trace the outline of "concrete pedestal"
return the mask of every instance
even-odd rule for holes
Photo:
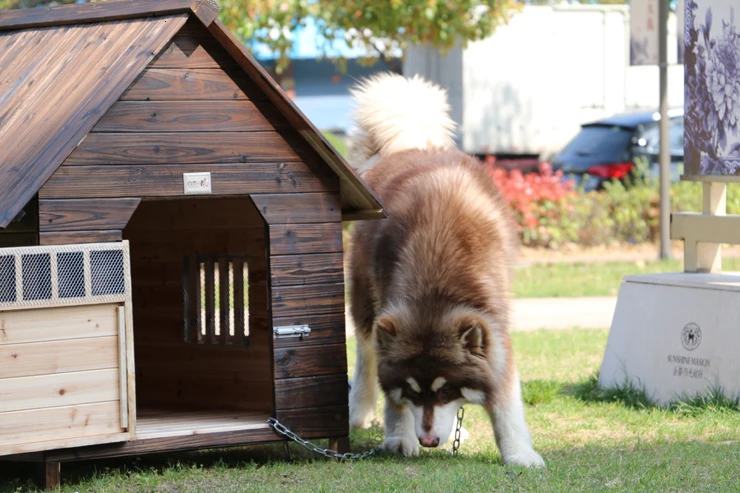
[[[705,274],[689,273],[668,273],[633,276],[626,276],[620,290],[599,379],[600,387],[620,386],[628,379],[638,386],[644,386],[649,396],[658,404],[665,404],[681,396],[703,394],[716,383],[724,387],[725,394],[731,398],[740,394],[740,273]]]

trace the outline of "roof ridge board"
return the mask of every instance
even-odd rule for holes
[[[74,4],[68,5],[11,10],[0,12],[0,31],[14,30],[65,25],[119,20],[185,13],[193,13],[206,26],[210,25],[216,17],[220,9],[215,0],[112,0],[107,2]]]

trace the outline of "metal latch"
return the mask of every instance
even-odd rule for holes
[[[294,326],[288,326],[274,327],[274,338],[279,338],[296,337],[301,338],[308,337],[311,331],[310,327],[307,325],[296,325]]]

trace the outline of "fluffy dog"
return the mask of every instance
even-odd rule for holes
[[[350,254],[351,314],[357,330],[357,365],[350,397],[350,424],[354,427],[367,427],[374,417],[378,379],[386,397],[384,449],[409,456],[418,454],[419,446],[438,447],[450,437],[457,409],[466,402],[483,405],[491,419],[498,448],[506,464],[545,466],[542,457],[533,449],[525,418],[518,375],[512,355],[509,333],[510,278],[515,242],[510,215],[490,177],[475,159],[457,150],[453,141],[454,123],[450,120],[445,91],[419,78],[407,79],[397,75],[385,74],[368,79],[352,91],[359,105],[355,115],[359,130],[353,144],[352,162],[387,207],[388,219],[356,223],[353,233]]]

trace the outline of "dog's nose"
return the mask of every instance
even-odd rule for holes
[[[438,446],[440,442],[440,437],[436,436],[427,435],[420,438],[419,439],[420,444],[424,447],[429,447],[433,448]]]

